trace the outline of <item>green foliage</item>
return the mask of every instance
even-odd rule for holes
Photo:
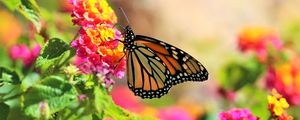
[[[57,38],[52,38],[44,45],[38,58],[37,59],[35,66],[41,68],[41,70],[43,73],[50,74],[57,72],[59,68],[60,68],[67,63],[67,61],[75,55],[75,51],[66,43],[64,41]]]
[[[39,8],[35,0],[20,0],[19,12],[34,24],[35,27],[38,32],[41,30],[41,27]]]
[[[41,30],[41,26],[40,15],[39,7],[35,0],[1,0],[2,3],[7,6],[10,10],[15,11],[13,10],[18,10],[25,18],[29,20],[33,23],[35,27],[38,32]]]
[[[20,79],[17,73],[16,72],[3,67],[0,67],[0,85],[2,84],[9,83],[13,84],[17,84],[21,83]]]
[[[20,4],[20,0],[1,0],[1,1],[8,9],[12,10],[12,11],[17,9]]]
[[[239,91],[237,94],[236,106],[240,108],[249,108],[253,114],[253,115],[257,116],[261,119],[263,120],[267,120],[269,118],[270,114],[270,113],[268,110],[268,106],[267,95],[268,95],[266,91],[260,88],[253,86],[246,86],[239,90]],[[250,98],[249,100],[249,96],[251,96]]]
[[[9,111],[9,106],[4,103],[0,103],[0,119],[3,120],[7,119]]]
[[[261,64],[255,59],[248,59],[250,60],[238,62],[236,61],[230,63],[226,65],[224,69],[222,69],[221,78],[220,82],[223,88],[224,87],[226,89],[236,91],[245,86],[245,85],[254,84],[256,81],[264,71],[265,66]]]

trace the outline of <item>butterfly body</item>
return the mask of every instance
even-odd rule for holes
[[[208,79],[208,73],[204,66],[194,58],[185,52],[169,44],[153,38],[145,36],[139,35],[135,35],[129,26],[126,26],[125,30],[124,49],[126,54],[127,62],[127,73],[128,85],[131,90],[137,95],[143,98],[159,98],[164,95],[168,93],[169,89],[174,85],[187,81],[203,81]]]

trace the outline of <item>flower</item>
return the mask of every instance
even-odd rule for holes
[[[82,95],[77,96],[78,101],[81,102],[83,101],[88,97],[84,94],[80,94]]]
[[[189,100],[191,99],[181,100],[175,104],[174,105],[165,107],[157,108],[150,105],[144,104],[139,100],[140,98],[136,96],[125,86],[114,86],[114,88],[111,93],[114,103],[130,111],[140,115],[140,116],[145,117],[158,119],[158,118],[162,120],[193,120],[203,115],[203,111],[205,111],[194,101]]]
[[[112,94],[112,98],[115,103],[116,104],[128,110],[133,112],[138,113],[142,111],[143,111],[143,110],[145,106],[137,99],[139,98],[133,95],[135,94],[132,94],[132,93],[127,87],[123,86],[115,86],[111,93]]]
[[[14,61],[18,60],[22,60],[23,64],[28,68],[29,67],[34,63],[39,54],[41,47],[39,44],[37,44],[31,49],[29,49],[25,44],[21,44],[19,45],[15,45],[10,48],[9,52],[10,58]]]
[[[72,14],[73,18],[73,23],[81,26],[85,28],[86,27],[94,27],[99,24],[113,24],[117,22],[117,18],[114,12],[110,6],[108,4],[106,0],[69,0],[69,1],[74,7]]]
[[[119,40],[124,39],[120,31],[113,26],[117,23],[117,18],[113,10],[108,4],[106,0],[70,0],[70,2],[74,7],[72,14],[74,24],[82,27],[79,31],[79,37],[71,43],[72,47],[76,48],[77,55],[81,60],[77,61],[77,66],[80,61],[82,62],[80,63],[87,64],[80,67],[83,73],[100,73],[104,74],[105,78],[105,82],[109,84],[114,83],[109,79],[110,73],[119,78],[123,78],[125,71],[125,59],[123,59],[124,54],[123,49],[123,44],[119,44]]]
[[[234,102],[236,97],[236,93],[234,91],[230,90],[226,90],[226,89],[222,87],[218,87],[217,92],[223,97],[232,102]]]
[[[39,115],[40,119],[49,119],[50,117],[50,109],[48,103],[44,101],[43,101],[39,103],[39,107],[40,117]]]
[[[2,8],[4,7],[1,7],[0,10],[0,16],[6,19],[0,19],[0,41],[1,47],[6,48],[6,49],[12,47],[12,45],[16,44],[19,37],[21,36],[22,32],[22,26],[20,22],[14,15],[7,11]]]
[[[288,100],[287,101],[293,105],[300,105],[300,68],[299,57],[295,56],[297,57],[290,58],[290,60],[281,63],[270,65],[268,66],[268,70],[266,76],[266,86],[271,89],[274,88],[279,91],[282,95],[284,97]]]
[[[279,120],[290,120],[294,119],[292,117],[287,115],[286,111],[283,109],[287,109],[289,106],[289,105],[286,100],[286,99],[282,97],[282,95],[277,92],[276,89],[272,89],[272,96],[270,95],[268,95],[268,108],[272,114],[272,117]]]
[[[280,50],[283,46],[282,42],[280,40],[279,36],[273,31],[267,28],[259,27],[246,27],[239,33],[238,38],[238,45],[240,49],[242,52],[249,51],[254,51],[261,62],[265,62],[268,56],[268,48],[271,47],[275,49],[276,50]]]
[[[220,112],[219,115],[218,114],[220,120],[258,120],[258,118],[251,114],[250,110],[248,109],[243,109],[236,108],[232,109],[228,111],[224,112]]]
[[[158,118],[162,120],[191,120],[193,119],[191,115],[190,117],[189,113],[183,109],[179,107],[173,106],[175,107],[169,107],[161,109],[160,110],[158,114]]]

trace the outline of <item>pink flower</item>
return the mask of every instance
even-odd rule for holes
[[[10,51],[9,53],[10,57],[13,61],[20,60],[22,61],[25,66],[26,67],[28,68],[29,67],[34,63],[36,59],[39,54],[41,48],[40,45],[36,44],[32,49],[30,49],[24,44],[19,44],[21,45],[16,45],[11,48],[10,47]]]
[[[133,95],[135,94],[132,94],[132,93],[127,87],[123,86],[114,86],[114,87],[111,93],[112,95],[113,100],[115,103],[116,104],[130,111],[137,113],[141,112],[144,109],[144,105],[137,99],[139,98]]]
[[[228,111],[224,112],[220,112],[219,115],[218,114],[220,120],[258,120],[258,118],[252,115],[250,111],[251,110],[245,109],[233,108],[235,109],[232,109]]]
[[[234,101],[236,97],[236,93],[234,91],[223,89],[225,88],[219,87],[217,92],[223,97],[232,102],[234,102]]]
[[[162,120],[192,120],[193,118],[188,112],[183,109],[179,107],[167,107],[169,108],[164,108],[160,110],[158,114],[158,118],[160,118]]]
[[[265,62],[268,56],[268,48],[271,47],[275,49],[276,50],[280,50],[283,46],[282,42],[280,40],[279,36],[273,31],[267,28],[259,27],[246,27],[239,33],[238,38],[238,45],[241,51],[243,52],[250,51],[254,51],[261,62]]]
[[[85,101],[83,100],[87,98],[88,97],[84,94],[80,94],[82,95],[77,96],[78,101],[81,101],[79,102],[83,101]]]

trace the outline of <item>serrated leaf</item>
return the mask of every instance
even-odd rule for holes
[[[6,7],[12,11],[17,9],[20,4],[20,0],[1,0],[1,1]]]
[[[58,97],[54,97],[50,99],[46,100],[45,100],[48,104],[50,110],[50,114],[56,113],[57,112],[63,109],[77,101],[76,97],[75,95],[65,94],[63,95]],[[25,108],[25,114],[27,115],[35,118],[39,118],[40,114],[40,103],[36,103],[38,104],[34,104],[29,106]]]
[[[41,68],[41,70],[47,74],[50,74],[55,72],[63,65],[72,57],[75,55],[75,51],[69,45],[63,41],[57,38],[52,38],[45,44],[41,51],[41,54],[39,55],[35,64],[35,66]]]
[[[38,32],[41,30],[41,26],[40,17],[39,8],[35,0],[20,0],[19,12],[29,20],[33,23]]]
[[[49,105],[50,114],[52,114],[61,110],[72,104],[77,101],[76,97],[77,93],[74,87],[62,78],[58,76],[49,76],[42,80],[41,79],[41,83],[33,85],[28,91],[25,96],[25,114],[32,117],[37,118],[40,116],[40,104],[41,102],[45,102]]]
[[[17,84],[21,83],[20,79],[16,71],[13,71],[3,67],[0,67],[0,83],[3,82],[5,82],[13,84]]]
[[[36,84],[31,87],[29,92],[25,95],[25,105],[28,105],[37,103],[43,100],[45,100],[50,99],[54,97],[61,96],[64,94],[73,94],[75,95],[74,89],[68,82],[64,81],[61,77],[55,76],[49,76],[42,80],[40,84]]]
[[[0,103],[0,120],[6,120],[9,114],[9,106],[4,103]]]

